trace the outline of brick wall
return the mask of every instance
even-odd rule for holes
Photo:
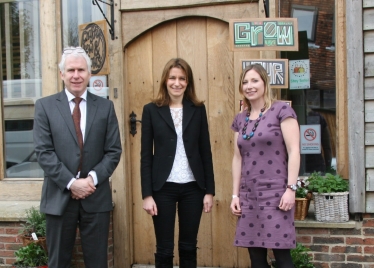
[[[0,222],[0,267],[4,268],[9,267],[15,262],[14,252],[19,249],[22,245],[22,241],[18,237],[19,230],[22,222]],[[77,229],[77,236],[75,246],[73,252],[72,267],[77,268],[82,268],[86,266],[84,266],[82,249],[80,239],[79,232]],[[112,220],[111,220],[109,233],[108,246],[108,268],[114,268],[113,257],[113,235]]]
[[[310,253],[316,268],[374,268],[374,214],[365,214],[363,217],[362,227],[358,229],[350,229],[308,228],[297,228],[297,242],[302,244],[311,249]],[[17,237],[20,226],[20,222],[0,222],[0,267],[10,267],[15,260],[14,255],[14,251],[21,247],[21,242]],[[76,268],[84,267],[79,235],[78,232],[76,243],[73,254],[73,267]],[[111,268],[115,267],[113,261],[113,231],[111,222],[109,239],[108,254],[108,263]]]
[[[362,227],[359,229],[341,229],[307,228],[297,228],[297,241],[302,244],[311,249],[310,254],[313,258],[313,262],[316,268],[374,268],[374,214],[365,214],[363,218]]]

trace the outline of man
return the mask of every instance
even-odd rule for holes
[[[112,208],[112,201],[109,180],[119,161],[122,152],[117,119],[112,101],[94,95],[87,91],[87,87],[91,74],[91,61],[84,50],[79,47],[65,48],[59,65],[60,75],[65,85],[65,91],[37,100],[35,104],[34,131],[34,140],[37,159],[45,174],[41,198],[40,211],[46,214],[47,226],[47,244],[49,256],[48,267],[59,268],[70,267],[72,252],[74,246],[77,226],[79,227],[85,264],[86,268],[95,267],[100,268],[107,267],[107,252],[110,215]]]

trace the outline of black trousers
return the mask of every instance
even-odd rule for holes
[[[248,249],[251,260],[251,268],[270,268],[270,266],[267,261],[267,248],[252,247],[248,248]],[[276,267],[279,268],[294,268],[291,255],[290,253],[290,249],[272,249],[276,262]]]
[[[79,200],[75,200],[71,198],[65,212],[62,216],[58,216],[46,214],[47,238],[47,244],[49,259],[48,266],[56,268],[71,268],[72,253],[75,242],[77,226],[79,227],[85,267],[90,268],[103,268],[108,267],[107,254],[110,217],[110,212],[94,213],[88,213],[84,211]]]
[[[178,211],[179,227],[179,239],[178,246],[179,250],[189,251],[196,250],[197,240],[197,236],[203,208],[203,199],[205,194],[205,190],[201,189],[196,182],[191,182],[183,184],[168,182],[167,181],[161,190],[153,193],[153,197],[155,201],[158,211],[158,215],[153,217],[154,226],[156,238],[156,253],[162,256],[173,256],[175,224],[176,211]]]

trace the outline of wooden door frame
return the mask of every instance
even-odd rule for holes
[[[126,48],[131,41],[139,36],[144,32],[159,24],[167,21],[189,16],[204,16],[218,19],[228,23],[230,19],[250,17],[251,11],[254,7],[259,13],[264,15],[263,6],[256,1],[250,4],[246,3],[224,4],[213,6],[208,6],[192,7],[180,9],[140,11],[123,12],[121,21],[123,58],[122,63],[118,63],[121,68],[123,80],[122,83],[123,86],[122,105],[118,111],[122,111],[123,128],[122,132],[124,136],[124,141],[123,145],[124,149],[122,168],[117,168],[116,173],[125,174],[125,183],[118,183],[118,179],[113,181],[113,190],[124,187],[126,195],[121,197],[114,194],[113,198],[117,208],[118,207],[124,208],[127,213],[120,213],[115,209],[113,214],[114,243],[114,259],[115,267],[130,267],[133,262],[133,252],[132,205],[132,198],[131,191],[126,189],[131,189],[131,174],[130,147],[131,141],[129,132],[128,115],[123,114],[124,111],[128,111],[123,107],[129,107],[130,103],[127,92],[126,81],[128,81],[124,67],[126,64]],[[260,54],[264,58],[269,58],[277,56],[274,52],[264,52]],[[272,0],[271,12],[274,16],[275,14],[277,0]],[[119,242],[115,237],[124,238]],[[114,78],[120,77],[112,73]],[[116,68],[111,69],[116,71]],[[117,53],[110,53],[112,55]]]
[[[189,7],[181,9],[161,9],[144,11],[136,10],[127,10],[120,13],[121,22],[116,29],[116,36],[120,30],[121,39],[113,41],[110,48],[111,51],[110,56],[112,66],[116,66],[111,73],[109,82],[118,85],[118,89],[122,89],[123,95],[119,93],[119,97],[115,102],[116,109],[120,122],[123,122],[121,129],[124,152],[121,162],[114,175],[113,186],[113,191],[120,191],[126,195],[114,195],[114,200],[116,204],[116,208],[113,214],[114,219],[113,226],[115,235],[114,244],[114,259],[115,267],[130,267],[133,262],[132,245],[132,199],[131,192],[126,189],[131,189],[130,175],[132,167],[128,165],[129,161],[129,139],[125,138],[129,136],[128,115],[119,115],[125,111],[124,107],[130,103],[126,95],[126,73],[122,66],[126,66],[126,47],[132,40],[151,28],[163,22],[174,19],[186,16],[207,16],[226,21],[236,18],[238,19],[248,17],[249,3],[237,3],[232,3],[213,6]],[[338,167],[337,172],[347,178],[349,175],[348,160],[348,138],[347,113],[345,108],[347,105],[347,79],[340,80],[336,82],[337,98],[337,147]],[[346,17],[352,18],[353,15],[346,8],[345,1],[341,0],[336,0],[335,4],[336,24],[336,57],[341,61],[346,62],[347,54],[352,54],[352,51],[346,51]],[[346,77],[347,71],[347,64],[339,64],[337,59],[336,73],[336,77]],[[270,0],[270,17],[277,17],[278,4],[278,0]],[[260,14],[264,14],[261,1],[252,3],[252,5],[256,5]],[[274,57],[272,52],[261,52],[262,58],[270,58]],[[123,51],[123,58],[119,57],[114,57]],[[350,178],[356,180],[360,178]],[[359,159],[363,159],[361,155]]]

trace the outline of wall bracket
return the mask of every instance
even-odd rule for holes
[[[95,5],[97,5],[106,21],[109,26],[109,32],[111,35],[111,39],[113,40],[115,39],[114,26],[114,0],[109,0],[109,2],[101,0],[92,0],[92,4]],[[111,9],[111,22],[109,22],[102,9],[98,3],[98,1],[103,3],[109,5]]]

